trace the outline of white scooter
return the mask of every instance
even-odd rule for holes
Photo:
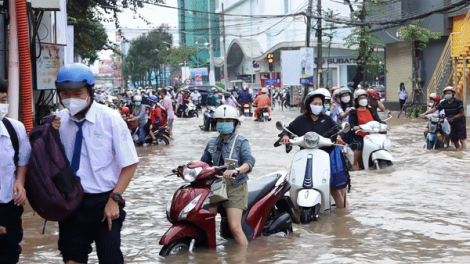
[[[360,129],[355,133],[360,132],[369,133],[364,138],[364,143],[362,153],[362,158],[364,170],[378,169],[378,170],[387,168],[389,166],[393,165],[393,158],[390,153],[391,147],[391,142],[388,137],[386,133],[388,129],[386,124],[383,124],[376,121],[371,121],[366,124],[360,125]],[[354,158],[354,152],[348,145],[343,150],[349,160],[350,164],[353,164]],[[391,117],[390,111],[388,114],[388,118],[382,121],[388,121]]]
[[[331,210],[330,181],[331,172],[330,171],[330,154],[319,148],[334,146],[344,146],[335,144],[328,138],[323,137],[315,132],[308,132],[303,136],[294,138],[289,140],[289,144],[303,148],[294,155],[290,171],[290,177],[289,181],[291,185],[290,195],[295,207],[300,213],[300,222],[306,224],[312,221],[318,220],[319,214]],[[282,121],[278,121],[276,124],[277,129],[286,131],[295,136],[293,133],[288,130]],[[349,132],[350,124],[345,122],[341,126],[341,130],[336,134]],[[286,153],[291,150],[293,146],[286,145]],[[275,147],[280,145],[280,139],[275,143]]]

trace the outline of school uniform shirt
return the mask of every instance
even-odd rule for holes
[[[138,158],[132,137],[126,124],[118,112],[107,107],[99,104],[92,103],[85,117],[81,121],[85,122],[82,127],[83,136],[79,169],[76,174],[81,180],[81,185],[86,193],[103,193],[114,189],[119,179],[122,168],[132,165],[138,162]],[[66,109],[59,112],[58,116],[61,118],[61,125],[59,131],[60,137],[66,153],[67,158],[71,163],[73,155],[76,135],[78,128],[75,122],[79,122],[76,118],[70,115],[69,111]]]
[[[8,203],[14,199],[14,192],[13,188],[16,180],[16,173],[15,175],[16,168],[14,160],[15,151],[11,141],[10,136],[5,126],[1,120],[0,122],[0,203]],[[23,124],[19,121],[7,118],[10,122],[16,132],[19,142],[18,167],[26,166],[28,163],[31,151],[31,146]]]

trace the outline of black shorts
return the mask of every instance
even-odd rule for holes
[[[22,250],[21,246],[19,245],[22,240],[23,236],[22,221],[21,217],[24,210],[22,206],[16,206],[13,201],[6,204],[0,203],[0,225],[7,229],[7,234],[0,234],[0,264],[4,264],[17,263],[19,260],[19,256]]]
[[[350,145],[352,150],[357,151],[361,151],[363,147],[363,145],[364,137],[357,135],[355,135]]]
[[[109,199],[110,192],[98,194],[85,194],[79,208],[63,221],[59,221],[59,236],[58,247],[61,252],[64,263],[70,260],[81,263],[87,263],[88,256],[92,251],[91,243],[95,242],[97,254],[100,263],[119,264],[124,262],[123,255],[120,249],[121,240],[120,233],[126,214],[124,210],[124,204],[119,204],[120,212],[120,217],[112,222],[112,229],[108,230],[108,224],[106,219],[102,222],[104,215],[104,208]]]
[[[467,138],[466,131],[466,120],[464,119],[463,121],[459,121],[458,123],[454,125],[451,122],[451,134],[450,132],[452,142],[455,142],[459,140],[463,140]]]

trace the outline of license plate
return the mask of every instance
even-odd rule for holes
[[[249,109],[244,109],[244,113],[249,113]]]
[[[264,112],[263,115],[265,117],[269,116],[269,113],[268,112]]]

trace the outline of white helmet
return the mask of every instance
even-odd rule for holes
[[[133,101],[136,102],[141,102],[142,101],[142,97],[140,95],[136,95],[135,97],[134,95]]]
[[[317,88],[319,89],[315,90],[315,94],[323,94],[325,96],[325,100],[331,100],[331,95],[329,91],[325,88]]]
[[[229,105],[222,105],[218,107],[217,108],[214,113],[213,118],[216,119],[234,119],[238,121],[240,121],[238,115],[237,110],[233,107]]]
[[[335,99],[338,95],[339,96],[340,89],[336,89],[333,93],[332,97],[333,96]]]
[[[366,91],[362,89],[358,89],[354,94],[354,99],[356,99],[360,96],[362,95],[366,95],[367,97],[367,93]]]

